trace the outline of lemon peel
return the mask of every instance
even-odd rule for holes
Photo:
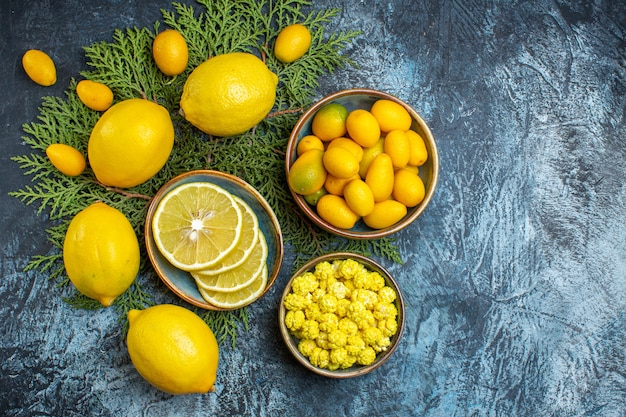
[[[151,384],[162,391],[177,395],[181,394],[204,393],[214,390],[219,360],[219,348],[213,332],[201,318],[192,312],[182,307],[168,304],[162,304],[139,310],[133,309],[128,312],[129,329],[126,340],[130,358],[138,373]]]
[[[210,58],[195,68],[189,76],[184,86],[180,102],[182,114],[186,120],[204,132],[217,137],[234,136],[245,132],[263,120],[272,108],[275,100],[278,77],[268,69],[264,62],[251,53],[234,52],[220,55]]]

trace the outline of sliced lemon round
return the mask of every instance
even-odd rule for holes
[[[216,275],[204,275],[204,270],[192,271],[191,274],[198,286],[206,290],[220,292],[232,292],[237,291],[251,284],[253,280],[257,278],[266,264],[268,253],[268,249],[265,236],[259,229],[257,241],[245,262],[235,268]]]
[[[198,287],[201,295],[207,302],[215,306],[228,309],[236,309],[247,305],[254,301],[262,294],[266,287],[268,279],[268,270],[265,265],[258,277],[257,277],[247,286],[239,290],[231,292],[220,292],[207,290],[201,287]]]
[[[190,271],[207,268],[219,262],[233,250],[240,238],[243,220],[241,210],[230,193],[217,185],[205,182],[194,182],[180,185],[165,195],[156,208],[152,221],[152,226],[155,243],[161,253],[171,264],[180,269]]]
[[[242,229],[240,238],[238,244],[220,261],[214,265],[197,272],[203,275],[215,275],[220,274],[238,267],[246,261],[255,247],[258,243],[259,227],[258,219],[256,215],[247,203],[238,196],[233,195],[233,198],[239,206],[242,212]]]

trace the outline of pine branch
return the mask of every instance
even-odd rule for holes
[[[45,148],[52,143],[68,143],[87,155],[88,137],[101,114],[85,107],[75,94],[76,82],[72,80],[64,98],[44,97],[36,122],[25,124],[23,142],[31,148],[31,153],[12,158],[33,182],[9,194],[29,205],[38,205],[38,213],[47,213],[55,224],[46,231],[52,247],[49,253],[34,255],[25,269],[46,274],[61,286],[68,285],[61,254],[63,241],[70,219],[81,210],[96,201],[102,201],[122,211],[132,224],[140,242],[144,240],[143,232],[147,207],[150,200],[164,183],[183,172],[207,168],[234,174],[251,184],[264,196],[278,217],[286,244],[295,250],[295,268],[311,257],[339,249],[385,257],[398,262],[402,260],[392,240],[382,239],[373,242],[342,239],[319,229],[303,216],[290,194],[286,183],[284,161],[288,137],[302,111],[311,104],[321,77],[347,65],[355,65],[341,53],[360,32],[326,33],[325,26],[338,15],[339,9],[310,11],[311,0],[198,0],[198,7],[172,2],[172,10],[162,10],[162,22],[155,22],[152,28],[131,28],[115,31],[110,42],[98,42],[84,48],[88,69],[80,73],[82,77],[107,84],[114,93],[116,101],[140,97],[154,100],[169,110],[176,132],[174,148],[167,163],[153,178],[138,186],[124,190],[105,186],[97,181],[89,166],[79,177],[66,177],[55,169],[45,156]],[[196,129],[179,114],[180,93],[187,77],[196,66],[212,56],[233,51],[246,51],[260,56],[279,78],[275,105],[268,117],[251,130],[239,136],[214,140]],[[158,70],[152,58],[151,47],[154,38],[165,26],[178,30],[188,42],[189,64],[185,72],[175,77],[167,77]],[[142,245],[140,275],[131,288],[116,300],[115,307],[123,324],[129,309],[148,307],[164,297],[174,297],[163,285],[163,293],[155,293],[148,283],[158,282]],[[281,28],[296,22],[304,23],[312,32],[312,44],[306,55],[291,64],[283,64],[272,55],[273,45]],[[244,308],[230,312],[202,311],[198,313],[213,330],[221,343],[229,339],[235,348],[237,333],[248,328],[248,309]],[[100,308],[97,304],[76,292],[64,300],[78,308]]]

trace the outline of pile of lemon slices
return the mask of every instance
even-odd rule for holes
[[[155,244],[162,255],[173,265],[181,270],[188,271],[196,282],[199,292],[208,303],[221,308],[233,309],[245,306],[257,298],[265,289],[268,279],[268,270],[267,266],[268,248],[265,236],[260,228],[257,216],[245,201],[217,185],[206,182],[193,182],[180,185],[166,194],[156,207],[152,221],[152,227]]]

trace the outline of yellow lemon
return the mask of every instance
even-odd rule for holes
[[[401,169],[395,172],[394,180],[393,193],[392,191],[393,198],[408,207],[413,207],[419,204],[423,199],[425,195],[425,187],[423,182],[419,176],[407,169]]]
[[[50,86],[55,84],[57,78],[56,75],[56,68],[52,59],[45,52],[38,50],[32,49],[25,52],[22,58],[22,64],[25,71],[29,78],[36,83],[43,86]]]
[[[380,154],[384,152],[384,138],[382,138],[377,141],[375,145],[363,149],[363,156],[360,162],[359,175],[363,180],[366,176],[367,172],[372,161]]]
[[[312,38],[308,29],[303,24],[293,24],[282,29],[277,37],[274,48],[274,53],[277,59],[284,63],[291,63],[303,56],[310,47]]]
[[[313,118],[311,126],[313,134],[322,140],[326,142],[345,135],[347,131],[346,126],[346,121],[348,114],[348,110],[342,105],[338,103],[331,103],[325,105],[317,111]]]
[[[82,153],[70,145],[62,144],[51,144],[46,149],[46,154],[51,162],[59,171],[68,176],[78,176],[83,172],[86,166],[86,161]]]
[[[351,229],[359,219],[359,217],[348,205],[342,197],[332,194],[327,194],[320,198],[316,207],[318,213],[320,217],[330,224],[336,227],[346,229]]]
[[[303,195],[309,195],[319,190],[323,186],[326,179],[327,173],[323,163],[324,152],[317,149],[312,149],[299,156],[290,168],[288,175],[288,183],[290,187],[295,193]]]
[[[340,137],[332,140],[328,145],[327,150],[337,146],[345,149],[351,152],[359,163],[363,157],[363,150],[362,146],[357,143],[349,138],[344,137]]]
[[[409,139],[403,130],[392,130],[385,137],[383,146],[384,152],[390,156],[393,166],[397,168],[401,168],[407,165],[409,161],[410,155]]]
[[[363,147],[369,147],[375,145],[380,138],[381,132],[380,128],[376,119],[369,111],[362,109],[356,109],[349,113],[346,122],[346,128],[349,135],[353,140]]]
[[[317,137],[313,135],[307,135],[300,140],[296,148],[296,154],[299,156],[305,152],[309,150],[316,149],[323,151],[325,150],[323,142]]]
[[[393,130],[408,130],[411,126],[412,122],[412,118],[408,111],[400,104],[388,99],[380,99],[373,104],[370,110],[378,122],[382,132],[389,132]]]
[[[423,138],[416,132],[412,130],[408,130],[405,132],[409,141],[410,155],[408,164],[414,166],[420,166],[424,164],[428,158],[428,152],[425,145]]]
[[[184,86],[180,102],[181,112],[186,120],[207,134],[223,137],[237,135],[245,132],[263,120],[272,108],[275,100],[278,77],[268,69],[264,62],[251,53],[233,52],[212,57],[195,68],[189,76]]]
[[[363,221],[370,227],[376,229],[381,229],[389,227],[401,220],[407,213],[407,208],[401,202],[389,199],[387,200],[376,203],[372,212],[366,216],[363,217]]]
[[[168,159],[174,144],[174,129],[168,110],[152,101],[141,99],[130,99],[115,104],[102,115],[92,130],[88,144],[88,160],[98,180],[105,185],[123,188],[129,188],[140,184],[151,178],[161,169]]]
[[[69,278],[79,292],[90,298],[97,300],[105,306],[111,305],[115,298],[127,290],[134,280],[139,270],[140,256],[138,241],[134,229],[126,217],[120,211],[101,202],[97,202],[79,212],[71,221],[65,236],[63,247],[63,259],[65,268]]]
[[[152,49],[153,57],[160,71],[169,76],[174,76],[182,73],[186,69],[188,61],[188,47],[185,39],[178,31],[170,29],[157,34],[153,42]]]
[[[372,161],[365,177],[365,181],[372,191],[376,202],[380,202],[386,200],[391,196],[393,189],[394,175],[394,171],[391,159],[386,153],[381,153]]]
[[[335,147],[329,148],[324,152],[323,159],[324,167],[328,173],[338,178],[350,178],[357,174],[359,170],[359,162],[352,152],[342,147]]]
[[[230,253],[239,243],[243,221],[243,216],[240,206],[229,192],[214,184],[206,182],[190,182],[178,186],[166,194],[156,207],[152,220],[152,226],[155,243],[162,255],[173,265],[182,270],[191,271],[209,268],[216,265]]]
[[[362,179],[354,179],[347,184],[344,189],[344,197],[349,207],[359,216],[365,216],[369,214],[373,211],[375,203],[373,193],[367,184]]]
[[[214,390],[219,358],[219,348],[214,334],[205,322],[197,315],[183,307],[167,304],[160,304],[141,310],[130,310],[128,314],[129,328],[126,340],[130,358],[138,373],[147,381],[158,389],[171,394],[181,394],[204,393]]]
[[[89,80],[80,80],[76,87],[76,92],[81,102],[91,109],[97,111],[105,111],[112,105],[114,97],[112,90],[105,84]]]

